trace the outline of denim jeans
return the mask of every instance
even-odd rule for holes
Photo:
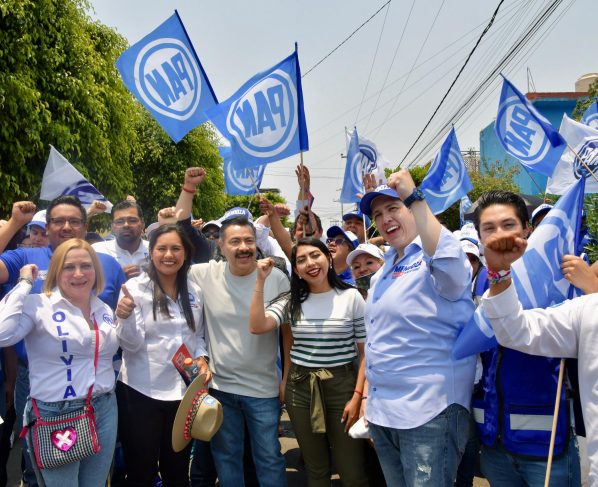
[[[394,487],[407,486],[412,487],[421,486],[452,487],[460,460],[469,437],[470,417],[468,410],[457,404],[452,404],[429,422],[413,429],[395,429],[369,423],[369,430],[377,452],[387,484]]]
[[[30,449],[33,467],[41,485],[45,484],[46,487],[105,487],[115,447],[117,428],[117,405],[114,391],[94,397],[91,402],[94,408],[98,435],[101,448],[99,452],[78,462],[71,463],[54,469],[44,469],[40,471],[37,467],[31,446]],[[37,401],[38,408],[42,417],[60,415],[81,408],[85,402],[85,398],[69,401],[47,402]],[[26,413],[29,422],[36,417],[31,407],[31,400],[27,400]],[[30,444],[32,435],[28,434],[26,439]]]
[[[278,425],[280,413],[280,403],[278,397],[270,398],[258,398],[228,393],[211,389],[210,394],[222,403],[224,420],[219,430],[212,439],[211,448],[221,487],[241,487],[245,486],[243,464],[244,422],[246,423],[258,479],[262,487],[285,487],[287,484],[284,458],[281,453],[278,435]]]
[[[544,485],[547,464],[547,460],[536,460],[518,455],[514,455],[505,450],[503,446],[489,447],[482,445],[481,454],[481,470],[493,487],[522,487],[540,485]],[[581,479],[579,453],[575,435],[571,434],[568,450],[557,457],[553,458],[551,470],[550,485],[565,487],[577,487],[581,485]]]
[[[28,367],[19,360],[17,368],[17,374],[15,386],[15,395],[14,404],[16,415],[16,421],[20,429],[23,425],[23,416],[29,393],[30,388]],[[24,466],[22,474],[24,482],[30,487],[38,487],[38,482],[31,461],[26,440],[21,440],[22,454]]]

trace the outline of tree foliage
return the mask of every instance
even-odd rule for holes
[[[516,167],[508,166],[497,161],[490,164],[485,161],[481,162],[482,170],[479,172],[472,172],[469,175],[473,188],[469,193],[469,198],[473,202],[483,193],[492,189],[501,189],[509,191],[518,192],[518,188],[513,179],[520,170]],[[437,217],[445,226],[451,230],[457,230],[460,226],[459,201],[450,207],[444,212]],[[425,164],[427,165],[414,167],[409,169],[411,175],[416,185],[420,185],[429,169],[431,162]]]
[[[135,141],[133,101],[118,76],[113,62],[126,46],[126,39],[100,23],[90,21],[84,11],[86,4],[83,0],[4,0],[0,6],[0,184],[4,191],[0,195],[0,210],[6,213],[15,199],[32,198],[38,191],[51,143],[61,152],[95,185],[108,197],[118,199],[130,189],[132,178],[129,163],[131,141]]]
[[[254,219],[257,219],[261,214],[258,200],[255,195],[249,196],[239,196],[227,195],[226,202],[226,210],[235,207],[241,207],[249,209]],[[286,201],[280,194],[271,192],[262,193],[262,195],[274,204],[281,203],[286,203]],[[288,226],[288,218],[284,217],[282,220],[283,225]]]

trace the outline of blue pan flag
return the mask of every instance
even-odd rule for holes
[[[237,168],[255,167],[287,158],[309,148],[303,103],[301,76],[297,52],[294,53],[273,67],[252,77],[231,97],[208,111],[208,117],[230,144],[232,157]]]
[[[217,105],[217,99],[179,16],[176,11],[171,17],[138,42],[122,53],[116,64],[125,85],[150,112],[155,119],[175,142],[179,141],[192,129],[207,121],[206,109]]]
[[[432,164],[422,182],[420,188],[426,196],[426,200],[431,209],[434,214],[440,214],[473,189],[457,140],[454,128],[453,127],[442,145]]]
[[[575,255],[580,234],[585,179],[582,178],[570,188],[549,212],[528,240],[528,246],[523,256],[511,265],[513,281],[523,309],[544,308],[558,304],[582,293],[563,277],[560,266],[564,255],[568,254]],[[488,350],[492,339],[488,332],[489,323],[478,316],[465,325],[455,342],[452,355],[455,360]],[[478,308],[474,316],[480,315],[482,308]]]
[[[566,141],[550,123],[508,80],[504,78],[495,126],[496,136],[506,152],[520,161],[522,165],[531,170],[547,176],[551,176],[566,146]]]
[[[232,159],[232,152],[230,146],[221,146],[218,151],[223,159],[223,168],[225,184],[225,193],[232,195],[250,195],[256,193],[256,188],[260,188],[265,169],[264,165],[253,168],[236,168]]]
[[[584,113],[580,121],[580,122],[593,128],[594,129],[598,130],[598,100],[589,106]]]
[[[350,203],[359,202],[360,199],[358,193],[364,194],[362,156],[359,145],[359,139],[356,127],[349,140],[348,146],[344,178],[340,199],[341,203]]]

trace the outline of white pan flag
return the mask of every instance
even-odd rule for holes
[[[95,199],[100,201],[106,205],[106,213],[111,211],[112,205],[95,187],[52,146],[51,147],[50,153],[46,167],[44,171],[40,195],[40,199],[48,201],[62,195],[70,195],[77,196],[85,207],[89,207]]]

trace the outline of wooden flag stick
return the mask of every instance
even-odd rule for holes
[[[560,402],[565,365],[565,359],[561,359],[560,366],[557,389],[551,434],[547,463],[544,487],[548,487],[549,485],[553,454],[556,434],[557,422],[560,406]]]
[[[598,182],[598,178],[596,175],[585,162],[567,142],[567,147],[569,148],[576,158],[588,171],[596,181],[597,182]]]
[[[300,188],[301,204],[303,210],[304,208],[305,195],[304,180],[304,170],[303,155],[303,151],[300,151],[300,175],[299,180]],[[302,234],[304,238],[306,234],[306,223],[302,223]],[[308,223],[309,221],[309,214],[308,216]]]
[[[258,199],[261,195],[255,179],[253,173],[253,169],[251,168],[247,168],[249,176],[251,180],[253,186],[256,192],[256,197],[258,197]]]

